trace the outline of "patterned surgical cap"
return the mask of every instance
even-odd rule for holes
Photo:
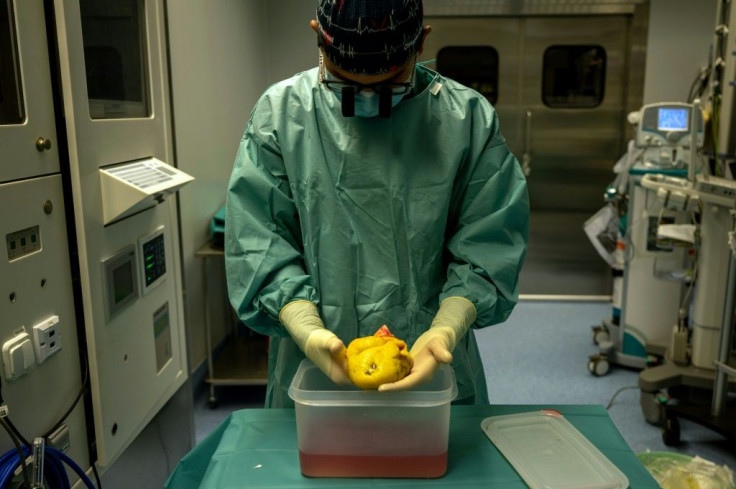
[[[327,57],[340,68],[354,74],[376,75],[392,72],[407,61],[415,52],[422,33],[423,11],[421,0],[318,0],[317,15],[319,42]]]

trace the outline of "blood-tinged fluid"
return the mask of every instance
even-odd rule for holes
[[[370,477],[393,478],[438,478],[445,474],[447,467],[447,452],[437,455],[399,456],[380,456],[312,454],[299,452],[301,470],[304,475],[312,477]]]

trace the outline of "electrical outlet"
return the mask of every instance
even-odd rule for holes
[[[29,334],[25,332],[25,328],[22,328],[16,332],[14,337],[4,343],[2,347],[2,353],[5,375],[8,380],[13,380],[29,372],[35,362],[32,343]]]
[[[58,316],[52,316],[32,327],[35,347],[36,359],[39,364],[43,363],[47,358],[61,350],[62,344],[61,326]]]

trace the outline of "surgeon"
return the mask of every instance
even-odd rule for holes
[[[416,63],[431,27],[423,25],[422,0],[320,0],[311,26],[316,34],[318,67],[271,86],[256,103],[242,137],[229,184],[226,211],[226,264],[229,298],[240,319],[253,330],[270,336],[266,407],[292,407],[287,391],[300,362],[307,356],[337,384],[348,384],[343,347],[356,337],[371,335],[384,323],[410,346],[415,362],[411,373],[399,382],[380,386],[378,391],[407,390],[430,380],[441,364],[452,363],[460,392],[455,403],[488,404],[484,372],[474,335],[468,331],[505,321],[518,301],[518,277],[527,250],[529,207],[526,180],[514,155],[509,152],[493,107],[478,93]]]

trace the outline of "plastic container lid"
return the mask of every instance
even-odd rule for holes
[[[613,464],[585,437],[557,411],[546,410],[533,412],[491,417],[484,419],[481,424],[482,429],[531,489],[625,489],[630,485],[627,477]]]
[[[288,390],[288,395],[297,403],[306,405],[329,406],[381,406],[390,405],[398,407],[431,407],[450,403],[457,395],[457,387],[453,370],[451,366],[442,364],[431,381],[407,391],[385,392],[378,392],[374,390],[361,390],[354,386],[338,386],[325,375],[310,360],[306,359],[301,362]]]

